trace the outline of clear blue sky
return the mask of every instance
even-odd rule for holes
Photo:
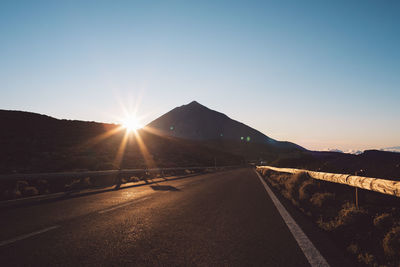
[[[128,106],[139,102],[138,114],[145,116],[141,123],[146,123],[175,107],[195,100],[213,109],[220,111],[261,131],[275,139],[292,141],[311,149],[337,148],[345,150],[388,147],[400,144],[400,1],[213,1],[9,1],[2,0],[0,4],[0,108],[36,112],[60,118],[114,122],[122,115],[121,105]]]

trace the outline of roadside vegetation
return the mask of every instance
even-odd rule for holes
[[[117,177],[117,175],[110,175],[98,177],[70,178],[37,179],[31,180],[13,180],[0,183],[0,201],[37,196],[38,195],[50,194],[54,193],[65,192],[66,194],[89,189],[99,189],[123,184],[132,185],[136,183],[150,183],[153,179],[160,178],[178,176],[184,176],[199,172],[206,173],[215,171],[215,169],[201,169],[195,170],[184,169],[180,170],[170,170],[162,172],[148,172],[144,171],[138,173],[134,176],[129,176]]]
[[[319,227],[328,233],[339,246],[361,266],[400,266],[400,210],[398,198],[359,189],[359,207],[355,207],[355,188],[343,185],[313,179],[309,177],[307,173],[301,173],[294,175],[280,173],[264,169],[261,173],[265,180],[277,191],[305,214]]]

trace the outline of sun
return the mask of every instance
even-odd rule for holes
[[[136,117],[131,115],[121,120],[121,124],[123,128],[125,128],[127,132],[135,132],[139,129],[143,127],[140,122]]]

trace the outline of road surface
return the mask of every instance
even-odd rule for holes
[[[78,197],[30,206],[6,209],[1,211],[0,230],[0,266],[168,266],[249,266],[309,266],[310,264],[253,169],[246,168],[200,175],[188,178]],[[323,255],[324,250],[330,250],[326,259],[332,265],[340,264],[336,261],[341,255],[335,256],[336,251],[318,236],[314,244],[325,244],[322,250],[316,245]]]

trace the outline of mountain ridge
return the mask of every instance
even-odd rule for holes
[[[220,165],[232,165],[242,163],[242,159],[236,155],[195,142],[165,136],[161,136],[139,129],[140,141],[145,144],[148,155],[144,155],[138,140],[133,133],[126,141],[123,157],[118,160],[118,152],[125,139],[125,130],[120,125],[94,122],[71,120],[61,120],[45,115],[29,112],[0,110],[0,125],[7,125],[0,133],[0,173],[8,173],[51,172],[77,170],[103,170],[123,168],[132,168],[190,166],[213,166],[215,158]],[[148,165],[149,160],[154,163],[154,167]]]
[[[145,126],[156,130],[163,134],[177,137],[187,139],[207,141],[214,140],[232,140],[266,144],[275,146],[283,145],[305,150],[300,145],[285,141],[278,141],[247,125],[231,118],[225,114],[207,107],[196,101],[193,101],[188,104],[177,107],[159,117]]]

